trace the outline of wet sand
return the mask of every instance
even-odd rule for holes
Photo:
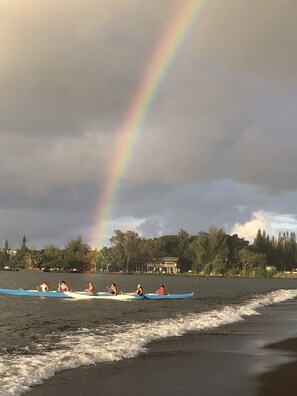
[[[297,393],[297,338],[291,338],[283,341],[277,342],[269,345],[265,348],[286,352],[290,352],[292,360],[294,361],[283,364],[269,372],[263,373],[260,377],[261,384],[259,388],[259,396],[271,396],[275,395],[290,396],[295,396]]]
[[[209,332],[190,334],[182,337],[165,339],[148,345],[148,352],[136,358],[62,372],[42,384],[35,387],[27,394],[31,396],[51,396],[55,394],[66,396],[105,395],[128,395],[139,393],[145,396],[157,395],[188,396],[271,396],[275,395],[292,396],[296,395],[297,361],[297,332],[295,327],[297,318],[297,305],[295,301],[269,307],[264,309],[262,315],[250,317],[244,321],[213,330]]]

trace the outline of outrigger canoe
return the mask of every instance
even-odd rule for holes
[[[194,293],[180,294],[168,294],[164,295],[152,294],[149,293],[142,296],[139,296],[133,293],[126,293],[115,295],[105,292],[92,293],[75,291],[77,292],[65,292],[51,291],[45,292],[36,290],[18,289],[0,289],[0,294],[5,295],[17,296],[32,297],[42,297],[59,298],[80,299],[78,300],[87,299],[100,299],[123,300],[138,300],[147,299],[152,300],[175,299],[181,299],[188,298],[192,297]]]

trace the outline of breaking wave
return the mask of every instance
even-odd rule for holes
[[[200,332],[244,320],[247,316],[259,315],[260,308],[285,301],[297,297],[297,290],[285,290],[281,289],[267,294],[261,294],[240,305],[225,306],[221,308],[200,313],[193,313],[182,315],[176,318],[168,318],[164,321],[156,320],[143,323],[134,322],[111,326],[100,325],[94,330],[82,328],[77,331],[69,331],[63,334],[62,340],[55,334],[50,334],[34,346],[34,352],[29,346],[20,351],[11,353],[4,351],[0,352],[0,396],[7,396],[11,395],[16,396],[26,393],[34,386],[53,376],[58,372],[68,369],[74,369],[80,367],[102,362],[112,362],[127,358],[134,358],[147,351],[147,345],[155,340],[181,336],[189,332]]]

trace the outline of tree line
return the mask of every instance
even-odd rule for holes
[[[181,272],[191,272],[206,275],[219,275],[234,276],[238,275],[253,276],[266,276],[281,271],[292,271],[297,265],[297,258],[296,237],[295,233],[289,233],[279,234],[278,238],[270,238],[265,231],[258,230],[257,234],[252,244],[235,234],[231,235],[226,234],[224,230],[212,227],[206,232],[200,232],[196,235],[191,235],[182,228],[177,235],[167,235],[151,239],[142,238],[136,232],[130,231],[125,233],[119,230],[114,230],[114,236],[110,239],[111,247],[102,249],[99,253],[98,262],[102,267],[110,265],[113,270],[120,271],[135,271],[143,262],[147,262],[155,258],[172,256],[179,257],[178,266]],[[271,268],[267,272],[267,267]]]
[[[0,269],[7,269],[16,270],[20,269],[41,270],[51,270],[72,271],[85,272],[90,271],[95,267],[96,259],[96,251],[93,251],[89,245],[83,242],[80,236],[76,239],[70,240],[63,249],[62,249],[51,244],[40,250],[32,249],[28,248],[25,235],[20,246],[20,247],[14,251],[9,248],[8,241],[6,239],[4,248],[0,249]]]
[[[123,232],[115,229],[114,234],[110,239],[110,246],[94,250],[79,237],[68,242],[63,249],[48,244],[44,249],[38,250],[28,248],[25,235],[19,248],[12,252],[6,239],[4,247],[0,249],[0,269],[52,269],[66,271],[115,271],[132,272],[137,271],[141,268],[145,270],[145,264],[154,259],[165,257],[178,257],[178,267],[182,273],[190,271],[205,275],[218,275],[235,276],[239,275],[252,276],[264,276],[271,275],[275,272],[292,271],[297,267],[297,259],[296,236],[294,232],[281,234],[277,237],[269,237],[265,231],[258,230],[253,243],[241,238],[237,234],[229,235],[222,229],[212,227],[206,232],[200,232],[195,235],[191,235],[182,228],[177,235],[166,235],[156,238],[147,239],[132,231]],[[267,267],[273,269],[267,272]]]

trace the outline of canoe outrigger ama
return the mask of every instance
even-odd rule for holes
[[[185,294],[169,294],[161,295],[150,293],[139,296],[133,293],[124,293],[116,295],[112,295],[111,293],[103,292],[94,293],[75,291],[77,292],[69,292],[49,291],[45,292],[36,290],[18,289],[0,289],[0,294],[5,295],[17,296],[28,297],[39,297],[62,298],[67,298],[80,300],[85,299],[106,299],[127,301],[128,300],[140,300],[147,299],[152,300],[175,299],[182,299],[189,298],[193,296],[194,292]]]

